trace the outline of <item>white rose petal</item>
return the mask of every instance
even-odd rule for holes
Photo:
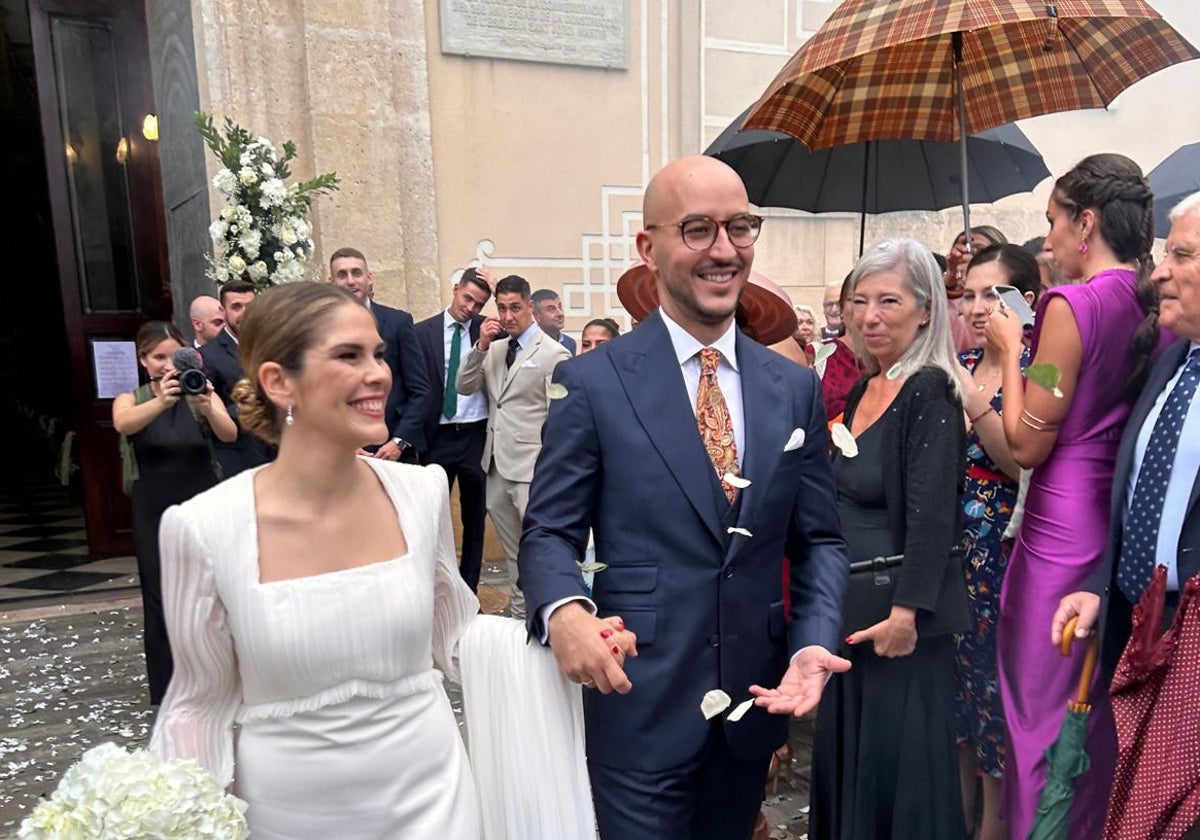
[[[714,689],[706,693],[703,698],[701,704],[701,711],[706,719],[711,719],[729,707],[732,701],[729,695],[720,689]]]
[[[902,375],[902,369],[900,364],[896,363],[891,366],[886,373],[886,378],[889,380],[894,380],[898,378]]]
[[[848,428],[842,423],[834,423],[831,429],[831,436],[834,444],[845,458],[853,458],[857,456],[859,451],[856,440]]]
[[[746,478],[736,475],[731,472],[727,472],[722,476],[722,480],[732,486],[738,489],[744,489],[751,486],[752,482]]]
[[[751,539],[753,535],[748,529],[735,526],[727,527],[727,533],[741,535]]]
[[[739,704],[727,717],[728,722],[738,722],[754,704],[754,698],[750,698]]]
[[[819,346],[815,352],[814,357],[814,362],[823,362],[836,352],[836,342],[829,342]]]
[[[552,400],[562,399],[569,395],[568,389],[559,383],[547,382],[546,387],[546,393],[548,398]]]

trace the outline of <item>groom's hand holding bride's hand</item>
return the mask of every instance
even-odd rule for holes
[[[823,647],[813,645],[802,649],[792,660],[779,686],[773,690],[755,685],[748,689],[755,698],[755,705],[761,707],[774,714],[789,714],[799,717],[817,707],[825,685],[832,673],[848,671],[851,667],[851,662],[831,653]]]
[[[569,679],[606,694],[616,691],[622,694],[628,693],[633,686],[621,666],[626,656],[637,656],[636,635],[625,628],[622,620],[616,616],[603,619],[595,617],[579,602],[571,602],[558,607],[550,616],[547,623],[549,643],[560,669]]]

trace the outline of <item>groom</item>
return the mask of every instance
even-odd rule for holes
[[[749,839],[762,799],[771,753],[786,740],[788,718],[765,710],[801,715],[816,706],[828,675],[850,665],[834,655],[848,564],[827,457],[826,422],[816,375],[746,338],[734,325],[739,298],[748,280],[761,218],[750,215],[746,191],[734,170],[710,157],[688,157],[669,164],[652,179],[645,194],[638,251],[654,278],[661,307],[634,330],[600,350],[560,364],[530,495],[519,559],[531,633],[550,645],[564,674],[583,684],[589,769],[601,838]],[[760,684],[761,700],[738,722],[725,721],[726,711],[706,721],[699,705],[707,692],[722,688],[738,705]],[[596,573],[590,600],[577,568],[592,528],[597,560],[608,567]],[[791,623],[785,615],[781,565],[790,559]],[[628,631],[612,635],[607,618],[619,615]]]

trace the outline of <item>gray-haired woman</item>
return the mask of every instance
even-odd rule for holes
[[[845,429],[835,429],[834,469],[840,514],[852,562],[903,556],[898,566],[852,574],[843,611],[847,639],[841,654],[853,661],[852,671],[835,676],[818,713],[814,753],[811,837],[835,840],[888,837],[897,840],[961,840],[966,829],[959,793],[955,722],[956,683],[953,633],[966,629],[968,620],[964,575],[952,552],[960,533],[958,497],[965,467],[963,387],[951,338],[947,299],[933,254],[913,239],[889,239],[863,254],[848,280],[852,315],[849,334],[869,372],[846,397]]]

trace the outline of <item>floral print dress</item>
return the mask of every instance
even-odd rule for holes
[[[963,531],[960,543],[965,569],[972,622],[972,629],[956,638],[959,693],[958,742],[973,747],[981,770],[991,776],[999,778],[1003,771],[1006,733],[998,679],[996,633],[1002,582],[1012,544],[1001,541],[1016,504],[1019,482],[1005,475],[985,451],[973,428],[968,435],[969,470],[962,499]],[[972,373],[983,357],[983,348],[974,348],[959,354],[960,362]],[[999,389],[990,403],[998,415],[1002,409],[1002,395]],[[1022,371],[1029,363],[1029,352],[1026,348],[1021,359]]]

